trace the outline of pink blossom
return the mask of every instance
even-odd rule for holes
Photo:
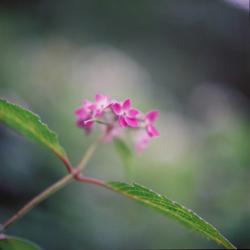
[[[149,146],[151,138],[145,130],[144,131],[140,131],[140,132],[137,136],[135,142],[135,148],[137,153],[140,154]]]
[[[108,97],[109,96],[106,96],[100,93],[99,93],[97,94],[96,94],[95,98],[96,102],[94,103],[93,107],[95,114],[96,117],[99,117],[103,115],[104,110],[110,106],[110,101]]]
[[[117,115],[120,127],[124,128],[129,126],[130,127],[134,128],[138,127],[138,122],[137,118],[136,118],[139,113],[140,112],[136,109],[131,107],[131,101],[130,99],[126,99],[123,103],[119,103],[117,102],[112,104],[112,109],[115,115]]]
[[[75,113],[77,117],[77,126],[81,128],[84,128],[87,133],[91,132],[92,128],[94,124],[94,121],[96,117],[100,117],[102,116],[105,109],[110,105],[108,97],[102,94],[98,93],[95,97],[95,102],[93,103],[87,100],[83,100],[83,106],[75,110]]]
[[[134,129],[139,132],[136,138],[135,147],[137,152],[140,153],[146,148],[147,148],[152,138],[159,136],[159,133],[154,124],[157,119],[159,115],[159,111],[153,111],[149,112],[145,115],[142,114],[136,109],[131,106],[131,100],[127,99],[122,102],[120,102],[111,99],[107,96],[100,93],[97,93],[95,97],[95,101],[91,102],[87,100],[84,100],[82,106],[75,110],[76,119],[76,123],[79,128],[83,128],[87,133],[90,133],[93,127],[95,122],[101,124],[104,135],[104,142],[110,142],[116,137],[120,137],[125,128]]]
[[[75,115],[77,116],[77,120],[76,123],[79,128],[84,128],[87,133],[91,132],[91,130],[93,126],[94,122],[90,120],[93,118],[94,105],[90,101],[86,100],[83,101],[83,106],[75,110]]]
[[[159,111],[152,111],[148,112],[145,116],[145,123],[146,123],[145,127],[147,132],[149,136],[153,138],[154,137],[158,137],[160,135],[159,131],[155,128],[154,124],[157,119],[159,115]]]

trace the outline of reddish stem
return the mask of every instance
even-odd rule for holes
[[[64,157],[54,150],[52,149],[55,154],[56,154],[59,159],[61,159],[64,164],[65,165],[68,172],[69,173],[71,173],[73,169],[73,167],[70,162],[68,158],[66,157],[68,156]]]
[[[102,138],[99,139],[87,149],[87,150],[83,158],[77,168],[75,169],[72,167],[69,161],[66,157],[64,158],[56,153],[64,163],[69,173],[69,174],[65,176],[61,179],[43,191],[27,203],[9,219],[3,223],[2,222],[3,229],[5,229],[10,225],[15,222],[22,217],[34,207],[54,193],[61,189],[68,184],[74,179],[78,179],[78,178],[84,182],[92,183],[101,186],[105,186],[105,183],[103,181],[92,178],[85,177],[81,178],[80,173],[89,161],[93,155],[96,150],[99,143],[101,142]]]
[[[75,179],[80,182],[89,183],[104,187],[108,187],[107,186],[103,180],[98,179],[90,177],[84,176],[83,176],[80,174],[79,174],[75,176]]]

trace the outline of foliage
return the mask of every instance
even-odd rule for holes
[[[28,240],[17,237],[9,236],[2,236],[2,239],[0,239],[0,249],[3,250],[41,250],[41,248],[32,242],[28,241]]]
[[[61,158],[67,158],[66,154],[63,148],[60,144],[58,140],[57,135],[53,131],[48,128],[48,126],[41,121],[39,116],[24,108],[12,103],[2,99],[0,99],[0,122],[4,123],[9,127],[15,130],[26,137],[34,140],[46,146],[52,150],[55,154]]]
[[[235,249],[235,247],[214,227],[199,216],[189,209],[188,209],[174,201],[172,201],[166,197],[155,192],[145,187],[135,183],[134,184],[130,184],[119,182],[109,182],[108,185],[117,192],[122,194],[132,199],[136,200],[145,205],[153,208],[157,211],[162,213],[166,216],[171,217],[190,228],[196,230],[207,238],[212,240],[220,244],[229,249]]]

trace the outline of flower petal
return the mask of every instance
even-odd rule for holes
[[[127,99],[123,102],[122,107],[124,110],[129,110],[131,106],[131,100],[129,99]]]
[[[128,127],[128,125],[123,116],[119,116],[118,122],[119,122],[120,127],[121,127],[123,128]]]
[[[128,114],[129,117],[136,117],[139,113],[140,112],[136,109],[134,108],[130,108],[132,109],[129,109]]]
[[[76,124],[77,127],[82,128],[84,127],[84,120],[80,119],[77,119]]]
[[[137,153],[140,154],[148,147],[150,142],[150,138],[148,134],[145,132],[141,133],[139,133],[136,139],[135,148]]]
[[[84,120],[89,118],[90,117],[90,113],[86,111],[87,110],[83,108],[79,108],[75,110],[75,115],[76,115],[78,119]]]
[[[128,125],[129,126],[134,128],[138,127],[138,123],[136,119],[134,118],[126,117],[124,118],[126,122]]]
[[[114,103],[114,105],[113,103],[111,107],[113,111],[116,115],[120,115],[122,107],[121,106],[119,103]]]
[[[152,125],[148,125],[146,128],[149,136],[152,137],[158,137],[160,134],[158,130]]]
[[[146,119],[148,119],[151,123],[155,122],[159,115],[159,111],[151,111],[150,113],[149,111],[146,115]]]
[[[85,120],[84,124],[86,128],[92,128],[94,124],[94,122],[90,120],[86,121]]]
[[[97,93],[95,97],[96,102],[99,102],[105,99],[107,97],[105,95],[98,93]]]
[[[75,115],[80,116],[81,116],[81,115],[86,113],[84,109],[85,108],[79,107],[81,108],[78,108],[74,111]]]
[[[88,101],[90,100],[85,99],[82,101],[84,108],[89,108],[92,104],[92,102]]]

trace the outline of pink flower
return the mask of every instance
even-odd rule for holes
[[[131,107],[131,101],[130,99],[126,99],[123,103],[119,103],[117,102],[112,104],[112,109],[115,115],[117,115],[120,127],[124,128],[129,126],[130,127],[134,128],[138,127],[138,122],[137,118],[136,118],[139,113],[140,112],[136,109]]]
[[[140,131],[140,132],[136,138],[135,144],[135,148],[137,153],[140,154],[147,148],[150,142],[151,138],[145,130],[144,131]]]
[[[83,106],[75,110],[75,115],[77,116],[77,120],[76,123],[79,128],[84,128],[87,133],[91,132],[91,130],[93,126],[94,122],[90,120],[93,118],[94,105],[90,101],[86,100],[83,101]]]
[[[103,115],[104,110],[110,106],[110,101],[108,97],[109,96],[106,96],[102,94],[98,93],[99,94],[96,94],[95,98],[96,102],[93,105],[93,107],[95,114],[96,117],[99,117]]]
[[[159,115],[159,111],[150,111],[152,112],[148,112],[145,116],[145,123],[146,123],[145,127],[147,132],[149,136],[153,138],[154,137],[158,137],[160,135],[159,131],[155,128],[154,124],[157,119]]]
[[[96,101],[93,103],[87,100],[83,100],[83,106],[75,110],[75,113],[77,117],[77,126],[81,128],[84,128],[87,133],[91,132],[91,130],[94,124],[94,119],[97,117],[102,117],[104,110],[110,105],[108,97],[99,93],[97,93],[95,99]]]
[[[149,112],[145,115],[141,114],[137,109],[131,107],[131,100],[127,99],[122,102],[120,102],[111,99],[107,96],[100,93],[97,93],[95,97],[95,101],[93,102],[86,100],[83,101],[82,107],[75,110],[76,119],[76,123],[79,128],[83,128],[87,133],[90,133],[93,127],[95,122],[101,124],[103,132],[103,137],[105,142],[111,142],[115,138],[121,136],[125,128],[135,129],[139,132],[135,142],[135,147],[137,152],[140,153],[146,148],[147,148],[152,138],[159,136],[159,133],[154,124],[157,119],[159,115],[159,111],[153,111]]]

